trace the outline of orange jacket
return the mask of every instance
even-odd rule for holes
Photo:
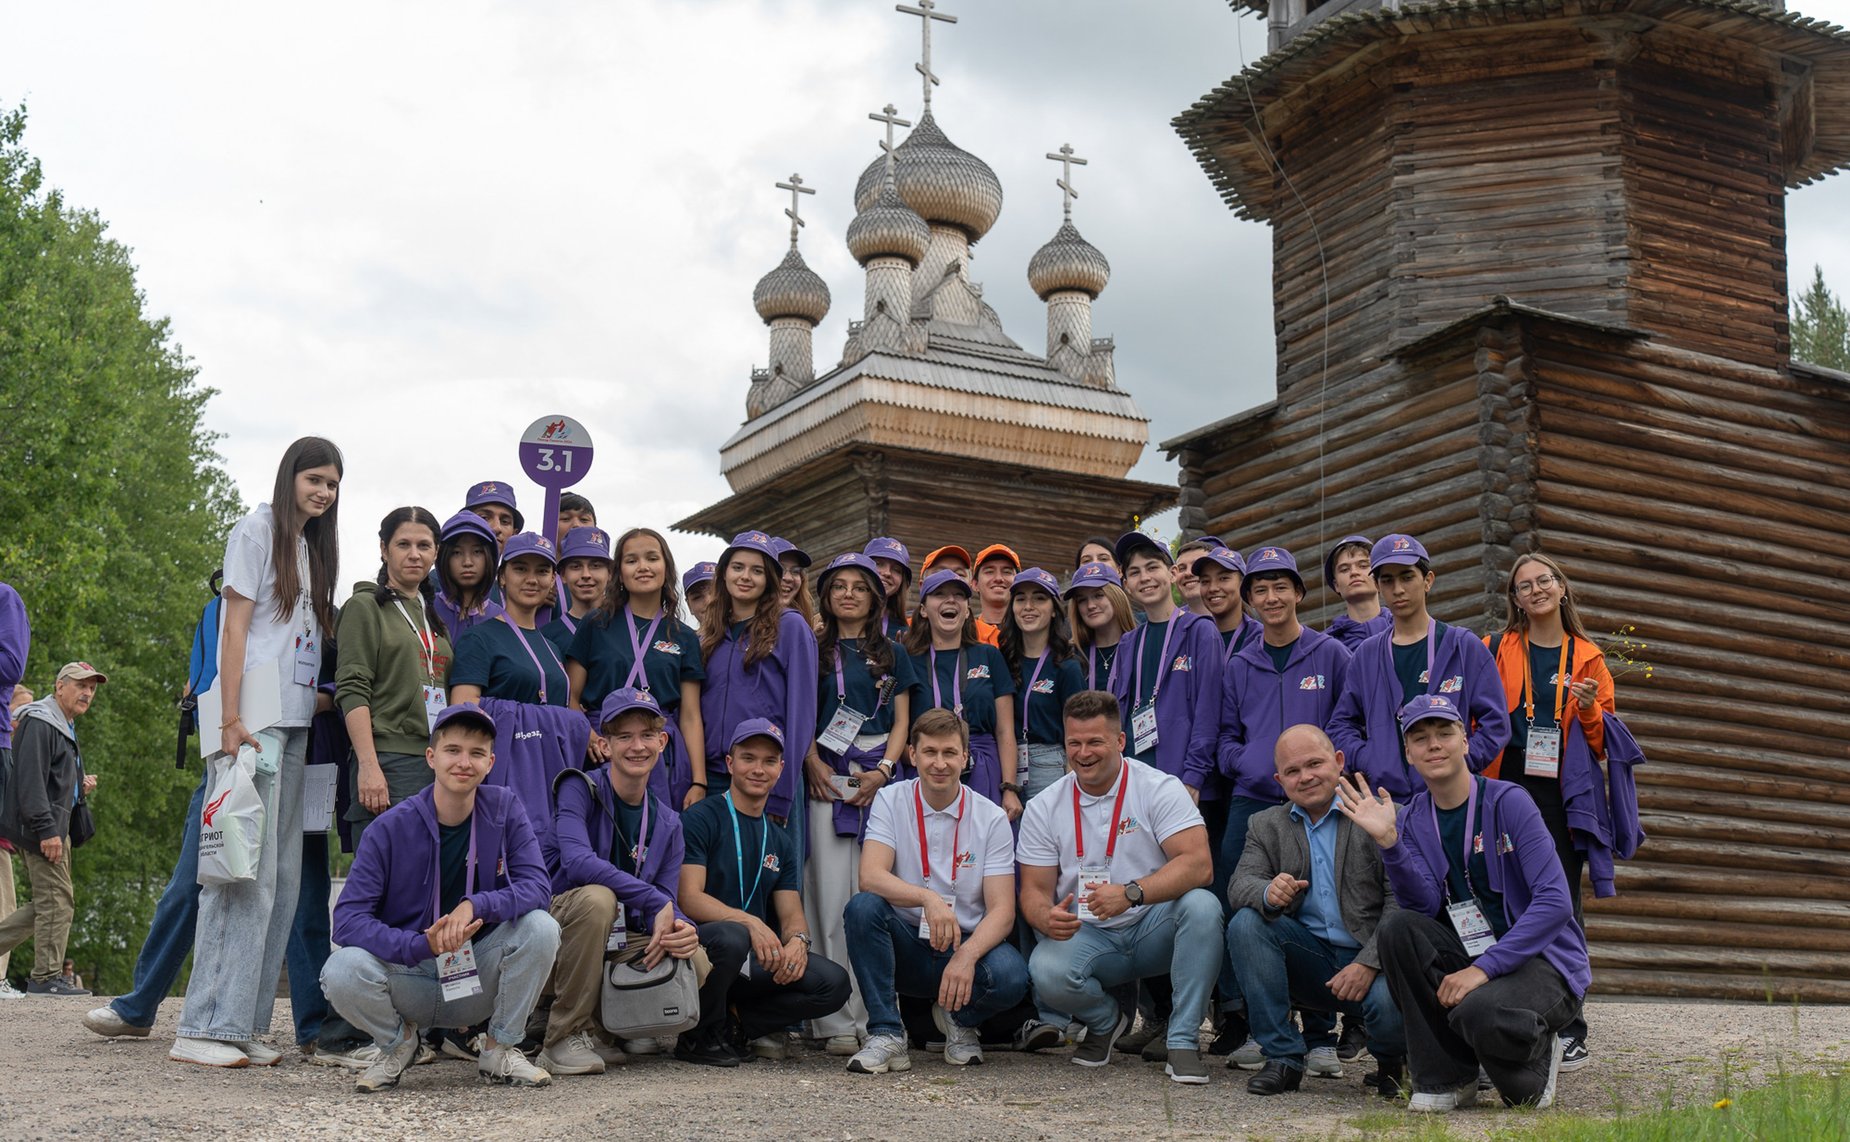
[[[980,641],[993,647],[999,647],[999,637],[1000,629],[999,625],[988,622],[979,615],[974,619]]]
[[[1616,714],[1614,681],[1605,662],[1602,649],[1593,641],[1569,635],[1572,679],[1561,684],[1564,691],[1571,680],[1593,678],[1597,685],[1596,704],[1591,708],[1582,708],[1571,695],[1563,694],[1564,707],[1577,712],[1589,747],[1597,758],[1604,755],[1604,712]],[[1523,703],[1523,687],[1528,651],[1527,639],[1513,631],[1484,638],[1485,645],[1492,649],[1510,709],[1517,709]],[[1537,706],[1549,703],[1551,710],[1554,697],[1544,681],[1534,695]],[[1502,754],[1483,772],[1492,779],[1500,776]]]

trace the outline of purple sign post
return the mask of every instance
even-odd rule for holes
[[[522,469],[534,483],[545,489],[543,527],[537,529],[553,543],[556,550],[560,538],[557,533],[561,491],[580,482],[591,466],[593,448],[588,432],[574,419],[561,415],[543,416],[530,424],[521,435],[518,452]]]

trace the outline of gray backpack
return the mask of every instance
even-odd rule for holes
[[[608,1032],[621,1038],[632,1039],[674,1035],[692,1029],[699,1021],[698,983],[693,961],[666,957],[652,969],[642,967],[646,941],[637,941],[623,951],[612,955],[605,963],[601,1001],[601,1023]]]

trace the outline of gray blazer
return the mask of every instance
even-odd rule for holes
[[[1338,815],[1334,858],[1338,904],[1344,926],[1362,945],[1355,961],[1377,970],[1381,967],[1375,944],[1375,933],[1384,915],[1398,908],[1386,876],[1378,845],[1352,822]],[[1251,907],[1269,921],[1282,914],[1265,901],[1266,886],[1280,873],[1287,872],[1299,879],[1310,880],[1310,850],[1303,825],[1290,815],[1290,804],[1267,809],[1250,818],[1244,851],[1228,885],[1228,899],[1234,911]],[[1283,912],[1296,915],[1304,898],[1301,893]]]

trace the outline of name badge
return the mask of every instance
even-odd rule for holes
[[[295,684],[312,687],[317,686],[320,664],[320,655],[317,642],[312,635],[297,635],[295,641],[293,679]]]
[[[434,732],[437,717],[447,707],[447,697],[443,687],[428,685],[423,686],[429,732]]]
[[[1081,867],[1078,874],[1079,886],[1076,894],[1077,918],[1083,922],[1096,922],[1102,919],[1093,912],[1088,902],[1088,894],[1097,887],[1111,883],[1111,870],[1105,866]]]
[[[1468,954],[1473,957],[1480,955],[1495,945],[1497,941],[1492,928],[1476,900],[1472,900],[1447,905],[1448,915]]]
[[[931,936],[929,922],[925,910],[921,908],[921,916],[918,933],[919,938],[929,942]],[[955,897],[949,894],[939,893],[940,899],[955,913]]]
[[[860,733],[862,726],[871,716],[855,710],[844,703],[838,706],[828,725],[817,739],[819,745],[839,755],[846,752]]]
[[[438,957],[438,972],[443,998],[448,1003],[481,994],[483,990],[477,969],[471,941],[466,941],[456,950]]]
[[[856,775],[850,775],[830,774],[828,780],[831,786],[844,801],[860,793],[861,779]]]
[[[1562,742],[1562,734],[1558,727],[1543,728],[1532,725],[1528,732],[1525,750],[1525,775],[1536,777],[1559,777]]]
[[[1143,755],[1156,747],[1159,737],[1156,713],[1152,702],[1134,711],[1132,722],[1133,740],[1133,753]]]
[[[626,950],[628,945],[629,934],[626,923],[626,912],[625,905],[619,902],[616,907],[615,918],[607,940],[606,950],[610,952],[620,952]]]

